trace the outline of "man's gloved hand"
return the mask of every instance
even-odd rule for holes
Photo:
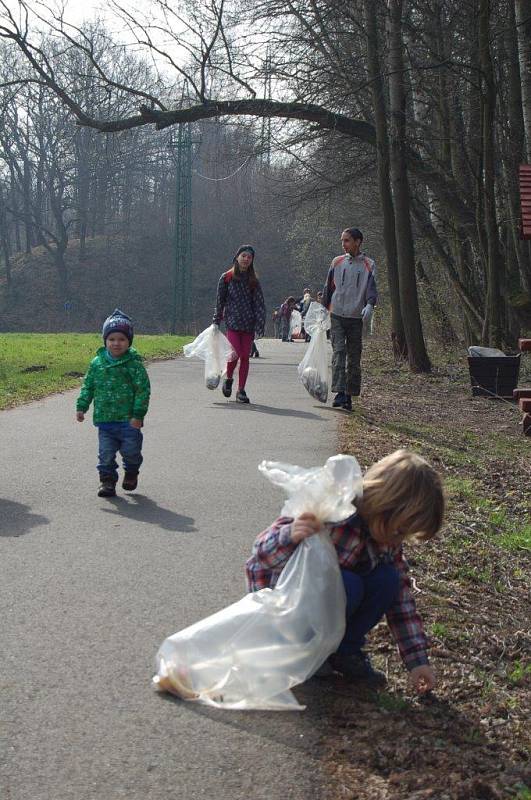
[[[371,303],[367,303],[364,307],[361,312],[361,317],[362,319],[369,318],[373,315],[374,308]]]

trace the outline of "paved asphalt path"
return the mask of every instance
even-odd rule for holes
[[[203,387],[203,363],[181,359],[151,365],[152,401],[145,429],[145,463],[137,493],[108,500],[97,498],[96,432],[88,418],[82,425],[74,421],[74,391],[0,413],[1,472],[0,497],[0,797],[4,800],[197,800],[204,798],[219,800],[311,800],[322,797],[324,776],[319,772],[319,689],[298,689],[309,705],[305,712],[236,712],[215,710],[156,694],[150,686],[155,652],[165,637],[239,599],[244,593],[243,566],[255,535],[274,519],[282,504],[281,492],[259,475],[256,465],[264,458],[310,466],[323,463],[336,449],[337,414],[308,396],[297,379],[296,366],[304,351],[304,344],[260,341],[261,359],[252,359],[247,391],[254,404],[245,407]]]

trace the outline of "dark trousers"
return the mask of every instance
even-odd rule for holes
[[[332,367],[332,391],[356,396],[360,394],[361,380],[362,326],[362,320],[337,316],[332,313],[331,319]]]
[[[360,575],[349,570],[341,569],[347,600],[346,612],[347,618],[346,632],[337,652],[344,657],[358,653],[364,645],[367,633],[374,627],[397,598],[400,590],[400,576],[398,570],[390,564],[381,564],[366,575]]]
[[[99,442],[99,462],[97,467],[101,477],[111,478],[115,483],[118,479],[116,456],[117,452],[121,453],[124,469],[128,472],[138,473],[143,458],[141,453],[143,438],[141,430],[133,427],[128,423],[116,423],[109,427],[98,428]]]

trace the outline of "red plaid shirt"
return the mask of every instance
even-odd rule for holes
[[[390,563],[400,572],[400,591],[398,597],[386,613],[387,620],[405,666],[409,669],[428,663],[426,635],[412,595],[407,563],[403,554],[402,546],[393,549],[379,546],[371,536],[366,524],[359,515],[354,515],[343,523],[329,526],[331,538],[336,550],[340,567],[362,574],[369,572],[381,563]],[[296,547],[291,541],[291,528],[292,518],[281,517],[257,537],[253,546],[252,556],[246,563],[247,584],[250,592],[275,586],[284,566]]]

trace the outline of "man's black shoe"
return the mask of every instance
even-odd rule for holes
[[[335,397],[332,404],[333,407],[343,407],[343,404],[345,400],[345,394],[342,392],[338,392]]]
[[[236,401],[242,403],[246,404],[250,403],[250,401],[246,394],[245,390],[243,389],[239,389],[236,395]]]
[[[382,673],[373,669],[372,665],[368,656],[361,652],[356,654],[348,656],[342,656],[334,653],[329,660],[334,670],[342,674],[344,679],[349,682],[362,682],[376,687],[385,685],[387,682],[386,676]]]
[[[233,379],[231,378],[225,378],[222,385],[222,392],[224,396],[228,398],[231,396],[232,392]]]
[[[342,408],[347,411],[352,411],[352,400],[350,395],[344,395],[344,401],[342,405]]]

